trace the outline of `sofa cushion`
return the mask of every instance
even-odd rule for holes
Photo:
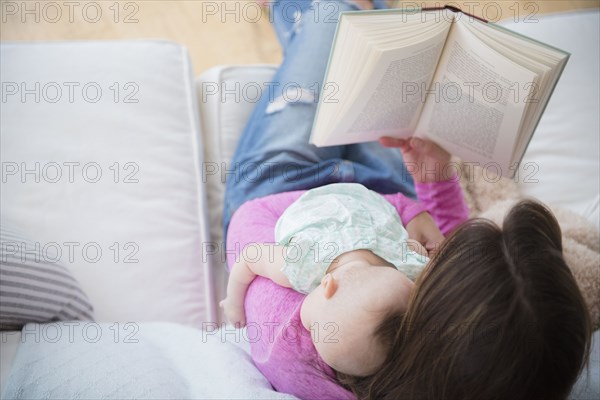
[[[54,246],[61,254],[58,261],[70,270],[90,298],[98,321],[170,321],[201,327],[202,322],[215,319],[209,266],[203,259],[203,245],[207,240],[205,193],[200,174],[202,148],[199,139],[199,125],[191,67],[186,49],[178,44],[162,41],[122,41],[90,42],[2,43],[0,56],[2,76],[1,145],[2,171],[2,222],[16,226],[43,246]]]

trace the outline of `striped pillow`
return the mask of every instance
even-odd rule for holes
[[[64,320],[93,320],[93,309],[86,295],[67,268],[50,260],[46,260],[39,245],[26,239],[14,230],[0,225],[0,330],[18,330],[28,322],[46,322]]]

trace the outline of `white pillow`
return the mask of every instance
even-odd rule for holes
[[[215,319],[209,266],[203,259],[203,244],[206,240],[205,194],[200,175],[201,153],[196,97],[193,90],[192,69],[185,47],[165,41],[123,41],[101,42],[2,43],[0,58],[4,97],[0,116],[3,177],[1,185],[2,224],[9,222],[34,236],[41,246],[61,251],[60,262],[69,268],[91,300],[97,321],[171,321],[200,327],[203,322]]]
[[[566,207],[586,217],[600,228],[599,214],[600,170],[600,98],[599,94],[600,80],[600,10],[534,16],[536,20],[503,23],[506,27],[569,52],[571,56],[532,139],[521,166],[520,175],[516,177],[522,192],[527,195],[536,197],[546,202]]]
[[[297,399],[291,395],[274,391],[270,384],[253,363],[247,351],[239,346],[246,343],[247,337],[244,331],[228,327],[226,331],[207,330],[203,331],[169,323],[152,323],[130,324],[60,323],[48,324],[30,324],[13,336],[20,337],[20,345],[2,395],[3,399],[169,399],[175,400],[224,399]]]

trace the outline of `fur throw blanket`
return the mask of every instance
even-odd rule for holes
[[[558,221],[562,231],[563,255],[575,278],[590,312],[593,330],[600,329],[600,235],[595,226],[583,217],[562,207],[547,204],[554,214]],[[460,179],[466,202],[470,209],[470,217],[480,217],[490,219],[500,226],[504,217],[514,203],[523,198],[520,194],[516,183],[510,179],[504,178],[494,182],[484,179],[483,170],[478,167],[463,167]]]

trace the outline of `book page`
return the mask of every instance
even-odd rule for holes
[[[496,24],[486,24],[484,28],[476,23],[469,27],[472,32],[480,37],[483,35],[482,41],[497,51],[523,66],[537,73],[539,77],[538,84],[531,89],[525,115],[521,127],[521,131],[514,150],[512,164],[517,165],[523,156],[539,121],[569,57],[569,53],[511,31]]]
[[[424,103],[426,89],[433,77],[450,24],[437,32],[431,37],[416,44],[398,49],[384,51],[378,64],[369,78],[369,82],[356,100],[343,115],[331,136],[342,142],[330,144],[355,143],[376,140],[382,136],[408,137],[413,133]]]
[[[484,165],[490,162],[498,163],[503,175],[511,176],[510,162],[522,119],[525,112],[528,82],[536,82],[537,74],[511,61],[482,43],[464,24],[468,24],[463,14],[461,19],[454,24],[442,55],[439,67],[427,97],[421,120],[416,129],[416,135],[430,137],[452,153],[466,161],[477,162]]]

